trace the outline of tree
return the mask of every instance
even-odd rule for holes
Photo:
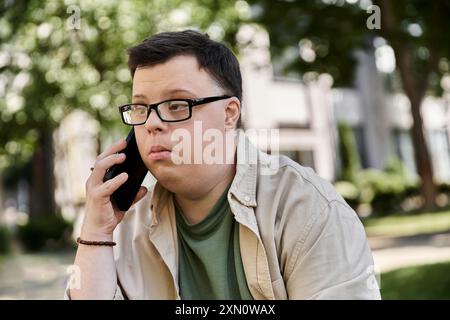
[[[327,0],[278,1],[262,0],[249,0],[253,7],[254,20],[266,28],[270,36],[272,56],[285,62],[283,73],[304,74],[308,72],[325,73],[332,75],[336,87],[352,84],[356,62],[354,56],[355,50],[367,48],[373,44],[369,40],[376,36],[381,36],[391,45],[395,53],[397,67],[400,77],[403,90],[410,100],[413,119],[412,136],[418,173],[421,178],[421,193],[424,198],[426,207],[433,207],[435,203],[436,186],[433,180],[433,171],[424,135],[422,119],[420,113],[420,105],[426,93],[440,95],[442,91],[440,80],[449,73],[450,43],[445,31],[450,27],[450,5],[449,1],[403,0],[374,0],[381,10],[381,29],[370,30],[365,26],[369,15],[359,1]]]
[[[31,173],[25,177],[31,180],[30,200],[31,218],[54,213],[53,142],[52,135],[61,120],[75,108],[82,108],[99,120],[103,133],[120,124],[120,118],[115,107],[130,100],[131,79],[127,66],[126,49],[159,31],[195,28],[208,32],[212,38],[229,40],[236,30],[242,15],[232,2],[212,0],[192,1],[173,0],[133,1],[114,1],[92,0],[69,1],[51,0],[43,2],[38,0],[11,0],[0,3],[0,91],[5,93],[0,100],[0,171],[10,170],[9,179],[20,176],[21,170],[14,169],[25,167],[31,161]]]

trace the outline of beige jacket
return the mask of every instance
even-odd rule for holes
[[[381,299],[374,273],[374,263],[363,226],[355,213],[329,183],[319,177],[309,168],[304,167],[284,156],[268,155],[256,149],[244,134],[240,134],[238,139],[237,164],[236,174],[228,193],[228,201],[235,218],[239,223],[240,247],[243,264],[249,290],[255,299]],[[118,286],[114,299],[180,299],[178,281],[178,256],[177,235],[172,194],[157,183],[135,207],[130,209],[114,232],[114,239],[117,243],[114,252],[117,270]],[[268,168],[275,168],[272,173]]]

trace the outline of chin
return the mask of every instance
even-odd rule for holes
[[[166,187],[173,184],[177,183],[183,175],[182,174],[176,164],[170,163],[165,163],[156,161],[148,165],[150,171],[157,181],[161,183],[162,185]]]

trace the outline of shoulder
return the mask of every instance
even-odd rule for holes
[[[259,162],[258,185],[264,186],[271,185],[276,187],[272,189],[278,192],[283,192],[288,197],[297,198],[303,202],[313,201],[317,209],[322,209],[333,202],[337,202],[345,206],[349,206],[330,182],[320,177],[312,168],[303,166],[284,155],[269,155],[261,151],[258,158]],[[269,166],[273,169],[271,170],[263,170]]]
[[[356,212],[350,207],[336,190],[331,183],[318,176],[311,168],[302,166],[285,156],[263,155],[263,161],[277,162],[279,167],[272,175],[258,175],[257,209],[256,214],[262,232],[269,236],[269,230],[266,226],[271,225],[270,238],[275,240],[277,251],[281,258],[281,264],[286,275],[290,274],[299,259],[312,248],[321,252],[329,252],[348,251],[357,256],[357,252],[367,252],[367,238],[362,224]]]
[[[316,174],[313,169],[303,166],[283,155],[267,155],[263,153],[261,157],[263,162],[275,163],[279,167],[270,175],[258,174],[257,206],[256,215],[261,225],[274,225],[275,239],[279,238],[280,243],[290,243],[291,248],[299,243],[304,243],[312,234],[321,232],[327,226],[343,230],[348,227],[359,233],[361,229],[361,222],[355,211],[348,205],[332,184]]]

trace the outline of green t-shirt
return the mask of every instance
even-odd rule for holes
[[[203,220],[195,224],[189,224],[185,218],[179,205],[174,201],[175,205],[179,250],[179,279],[180,295],[182,299],[190,300],[199,299],[237,299],[249,300],[253,298],[248,289],[242,263],[239,246],[239,224],[234,218],[227,199],[228,187],[208,214]]]

